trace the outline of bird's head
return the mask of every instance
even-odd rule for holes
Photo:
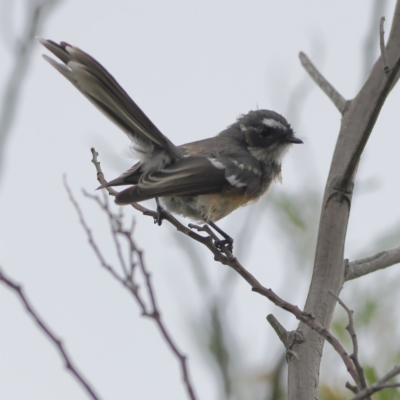
[[[237,124],[239,124],[240,130],[244,135],[244,139],[247,145],[249,152],[260,161],[267,162],[275,162],[280,165],[284,155],[292,144],[300,144],[304,142],[295,136],[292,128],[285,118],[276,112],[268,110],[256,110],[248,113],[238,118]]]

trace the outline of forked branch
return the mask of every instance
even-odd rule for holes
[[[395,366],[392,370],[374,384],[367,388],[361,391],[354,397],[350,400],[360,400],[367,399],[371,395],[379,391],[389,388],[393,388],[400,387],[400,383],[386,383],[391,379],[400,374],[400,366]]]
[[[64,176],[64,185],[70,199],[79,217],[80,222],[88,238],[89,243],[97,257],[102,267],[106,270],[121,284],[128,290],[136,301],[140,309],[143,316],[152,319],[156,325],[161,335],[179,362],[183,382],[189,399],[196,400],[196,396],[189,372],[186,356],[180,351],[171,334],[167,328],[161,314],[155,295],[150,274],[145,264],[142,251],[138,249],[133,238],[133,232],[135,224],[132,222],[130,228],[125,228],[122,221],[123,217],[122,213],[116,215],[110,210],[106,195],[103,202],[96,196],[91,195],[84,192],[84,195],[97,203],[107,216],[110,224],[111,232],[118,258],[122,271],[118,271],[114,266],[107,262],[101,250],[97,244],[91,231],[84,217],[81,209],[66,181]],[[139,288],[136,277],[137,273],[140,273],[145,283],[145,291],[151,303],[147,304]],[[124,257],[121,239],[128,245],[127,257]]]
[[[346,100],[327,80],[318,70],[304,52],[300,52],[299,57],[302,65],[310,76],[315,82],[334,104],[341,114],[344,114],[348,106],[348,102]]]
[[[165,211],[164,219],[169,222],[181,232],[206,246],[214,255],[215,260],[230,267],[249,283],[253,291],[258,293],[266,297],[277,306],[291,313],[299,320],[314,330],[322,337],[329,342],[340,356],[345,364],[348,371],[356,383],[358,387],[361,387],[358,375],[353,363],[350,357],[343,346],[337,338],[319,323],[315,319],[312,315],[301,310],[296,306],[283,300],[270,289],[265,287],[245,268],[241,264],[226,247],[218,248],[214,245],[212,233],[207,226],[201,227],[194,225],[190,225],[195,229],[206,232],[209,236],[205,237],[196,233],[191,229],[187,228],[169,213]],[[98,161],[98,154],[92,147],[91,151],[93,156],[92,161],[96,168],[98,180],[104,188],[108,191],[110,195],[115,196],[116,192],[114,189],[109,189]],[[157,213],[137,204],[131,204],[134,208],[141,211],[145,215],[155,218]]]

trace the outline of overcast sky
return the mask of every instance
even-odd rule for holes
[[[242,114],[257,108],[272,109],[286,116],[304,145],[293,148],[283,162],[283,184],[272,185],[271,192],[299,193],[312,189],[322,194],[340,124],[340,114],[321,91],[310,82],[297,57],[303,50],[344,97],[351,99],[358,91],[364,79],[364,49],[366,37],[373,28],[378,42],[378,25],[371,26],[373,1],[360,1],[180,1],[65,0],[50,15],[40,35],[56,41],[67,41],[92,55],[106,67],[166,136],[177,145],[215,135]],[[16,120],[6,148],[0,194],[0,266],[23,285],[36,309],[63,340],[79,368],[104,399],[186,399],[177,364],[150,320],[144,320],[128,294],[98,265],[63,187],[62,178],[64,173],[107,256],[114,257],[104,215],[80,193],[82,188],[94,193],[97,183],[89,148],[96,147],[107,179],[113,179],[135,162],[129,157],[129,140],[40,56],[48,51],[36,45],[30,70],[24,84]],[[137,216],[136,238],[152,274],[165,320],[188,359],[198,398],[218,400],[218,389],[204,357],[195,347],[192,328],[205,300],[194,279],[191,263],[171,225],[154,226],[152,220],[126,207],[125,214]],[[0,398],[9,400],[34,399],[46,400],[87,399],[86,394],[64,369],[60,357],[23,310],[15,295],[0,285]],[[392,230],[399,222],[400,189],[398,183],[400,137],[398,108],[400,93],[398,86],[389,96],[363,156],[358,175],[360,185],[353,202],[346,248],[346,258],[367,256],[376,237]],[[308,281],[300,282],[290,263],[288,244],[278,233],[277,220],[268,215],[268,198],[261,205],[239,210],[219,223],[238,243],[247,237],[238,237],[244,218],[253,217],[260,221],[253,242],[245,244],[241,262],[266,285],[302,307],[307,293]],[[236,339],[244,346],[242,366],[259,369],[281,352],[281,345],[264,318],[273,311],[289,330],[297,328],[296,320],[253,293],[244,281],[237,280],[228,313],[234,322]],[[23,26],[21,6],[9,14],[2,14],[3,31],[0,46],[0,90],[4,87],[14,63],[7,43]],[[212,255],[195,243],[216,292],[226,272],[224,266],[214,264]],[[388,1],[386,29],[388,33],[395,2]]]

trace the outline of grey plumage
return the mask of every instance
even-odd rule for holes
[[[119,177],[109,182],[108,186],[133,185],[122,191],[116,197],[116,204],[128,204],[157,197],[162,198],[167,208],[172,211],[198,220],[215,221],[225,216],[238,207],[255,201],[267,190],[273,180],[280,177],[282,158],[290,144],[303,142],[294,136],[293,131],[284,117],[273,111],[265,110],[255,110],[241,116],[231,125],[217,136],[179,146],[175,146],[151,121],[108,72],[95,60],[83,51],[64,42],[58,44],[50,40],[38,39],[42,44],[63,62],[59,63],[46,56],[45,59],[63,75],[83,94],[134,141],[141,160]]]

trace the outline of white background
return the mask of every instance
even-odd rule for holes
[[[378,26],[371,26],[373,1],[177,1],[67,0],[57,7],[47,21],[41,35],[56,41],[66,41],[87,51],[107,68],[166,136],[178,144],[214,135],[233,122],[238,115],[258,107],[272,109],[287,116],[304,145],[292,148],[283,165],[283,185],[275,184],[270,191],[296,193],[302,190],[318,190],[321,197],[340,123],[340,115],[324,94],[308,80],[297,56],[303,50],[344,97],[351,99],[358,91],[363,80],[364,47],[366,35],[375,28],[378,43]],[[0,266],[23,285],[35,308],[63,340],[75,362],[103,399],[186,399],[177,364],[152,322],[141,318],[138,309],[128,294],[99,266],[61,183],[64,173],[107,256],[114,257],[104,215],[80,193],[81,187],[91,192],[98,186],[89,148],[96,147],[107,179],[114,178],[134,163],[126,156],[130,141],[39,55],[48,51],[37,45],[23,90],[13,130],[7,143],[0,193]],[[218,399],[218,390],[209,365],[193,339],[193,327],[205,301],[195,282],[190,260],[180,248],[188,242],[176,240],[174,229],[166,223],[160,227],[128,207],[124,213],[137,216],[136,242],[144,251],[146,263],[152,274],[165,321],[187,356],[196,391],[201,399]],[[15,296],[3,285],[0,289],[0,398],[9,400],[32,399],[87,399],[85,393],[64,369],[57,353],[28,316]],[[398,184],[400,164],[399,105],[400,91],[396,87],[385,105],[364,154],[357,178],[366,189],[354,197],[345,257],[370,256],[370,242],[394,227],[399,220],[400,189]],[[268,217],[268,200],[261,206],[239,210],[219,223],[238,243],[247,237],[237,237],[245,217],[254,211],[260,221],[255,238],[241,260],[262,282],[301,307],[306,297],[310,267],[304,269],[304,281],[289,261],[290,245],[277,234],[276,220]],[[240,344],[243,372],[272,362],[283,348],[264,317],[273,311],[289,330],[297,327],[296,321],[251,291],[245,281],[237,280],[228,313]],[[216,292],[226,270],[206,250],[198,249]],[[0,47],[0,87],[4,87],[14,63],[5,32]],[[10,38],[23,27],[21,7],[16,7],[12,14],[5,17]],[[390,0],[386,12],[388,33],[395,2]],[[292,98],[300,84],[308,88],[302,95]],[[389,272],[380,272],[379,280]]]

